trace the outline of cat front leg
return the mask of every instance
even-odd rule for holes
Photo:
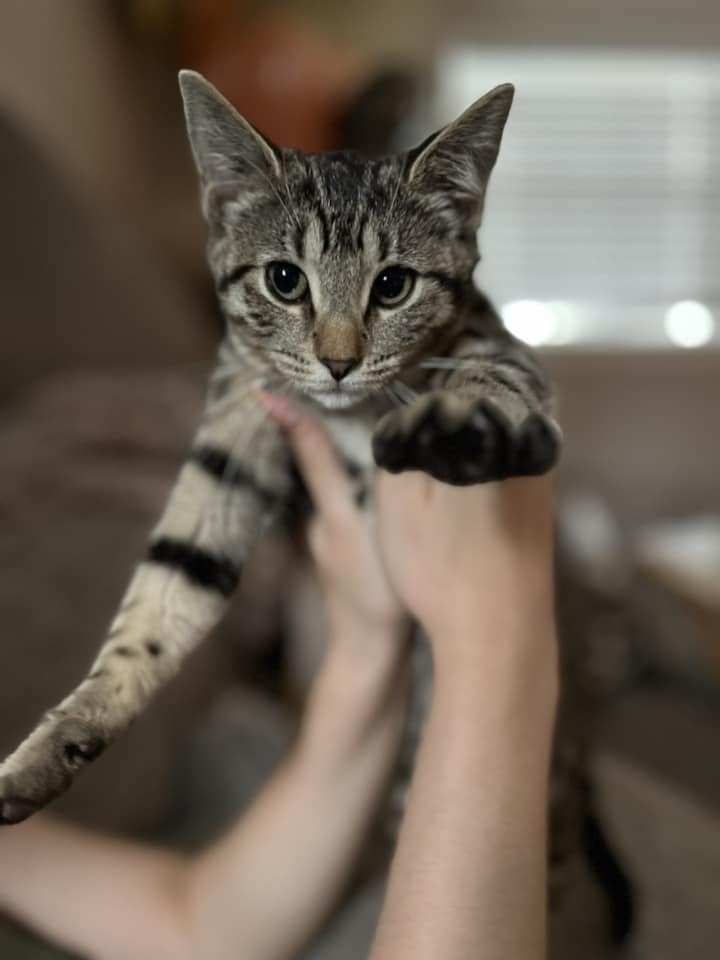
[[[77,773],[100,754],[142,710],[157,689],[177,672],[182,662],[219,620],[240,577],[246,556],[263,531],[282,508],[292,488],[288,453],[278,432],[249,395],[235,407],[231,402],[225,416],[206,415],[160,519],[150,538],[147,553],[137,567],[104,642],[85,679],[62,702],[45,714],[36,728],[0,766],[0,823],[14,823],[26,818],[69,787]]]
[[[545,473],[555,465],[560,452],[561,433],[551,414],[552,397],[547,381],[531,352],[498,326],[491,337],[470,332],[461,338],[448,356],[437,360],[440,369],[430,378],[428,391],[411,403],[386,415],[378,424],[373,437],[373,452],[378,465],[390,471],[421,470],[442,481],[463,485]]]

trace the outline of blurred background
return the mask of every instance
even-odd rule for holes
[[[628,955],[639,960],[710,960],[720,949],[720,373],[720,11],[715,0],[503,0],[288,0],[282,3],[245,0],[3,0],[0,7],[0,607],[0,750],[9,751],[42,710],[70,688],[91,658],[192,434],[221,326],[204,261],[204,234],[175,77],[181,65],[203,71],[247,117],[282,145],[318,150],[350,146],[374,155],[413,144],[497,83],[512,80],[518,89],[488,201],[477,278],[513,332],[540,349],[559,390],[566,449],[560,477],[562,561],[577,633],[584,641],[595,724],[594,776],[608,829],[638,890],[639,917]],[[294,705],[308,670],[302,650],[280,663],[284,625],[274,600],[285,569],[276,544],[269,542],[260,552],[232,615],[134,729],[86,773],[56,809],[88,825],[191,845],[205,841],[247,801],[290,740]],[[357,897],[308,957],[365,957],[379,896],[372,892]],[[591,886],[577,897],[575,932],[562,934],[567,957],[613,957]],[[0,928],[0,958],[61,956],[7,920]]]

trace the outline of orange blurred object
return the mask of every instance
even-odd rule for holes
[[[198,3],[181,38],[180,49],[183,65],[199,70],[254,124],[279,145],[317,152],[338,147],[338,123],[349,105],[368,81],[371,69],[360,57],[344,49],[340,49],[291,18],[279,15],[262,15],[243,23],[236,8],[233,16],[220,16],[225,5],[217,1],[209,6]]]

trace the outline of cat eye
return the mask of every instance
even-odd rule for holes
[[[277,298],[285,302],[297,302],[304,296],[308,288],[307,278],[300,268],[289,262],[271,262],[266,268],[265,272],[266,282],[269,289]]]
[[[380,305],[386,307],[394,307],[399,305],[407,299],[414,288],[415,280],[415,273],[409,269],[397,266],[390,266],[380,272],[373,283],[372,292],[373,299]]]

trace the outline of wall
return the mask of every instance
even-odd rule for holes
[[[720,42],[720,10],[715,0],[602,0],[486,0],[350,0],[340,3],[331,0],[300,0],[285,6],[309,13],[318,27],[366,51],[380,55],[397,55],[425,62],[439,41],[453,41],[494,45],[511,44],[654,46],[713,48]]]
[[[0,104],[20,118],[80,187],[117,219],[139,225],[145,239],[195,275],[203,268],[203,231],[198,210],[196,181],[185,136],[181,105],[174,70],[155,61],[124,41],[101,0],[73,0],[69,3],[52,0],[4,0],[0,5]]]
[[[644,518],[666,513],[675,514],[720,511],[720,351],[674,351],[653,353],[615,353],[549,352],[543,357],[560,391],[560,417],[565,433],[566,446],[563,464],[563,481],[604,493],[623,517]]]

